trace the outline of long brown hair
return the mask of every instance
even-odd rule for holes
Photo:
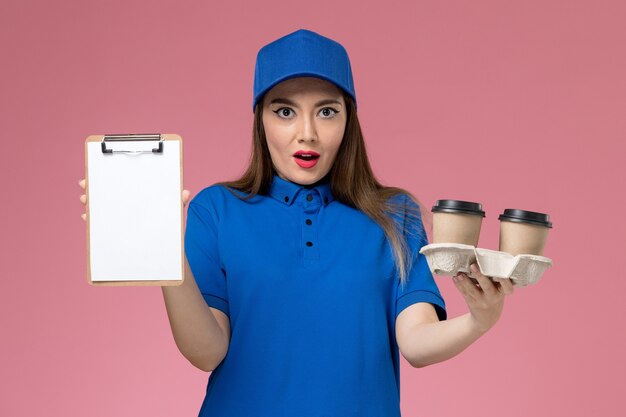
[[[381,226],[391,245],[395,261],[396,270],[403,286],[416,253],[412,253],[404,233],[412,235],[427,241],[424,229],[417,226],[422,214],[428,215],[419,200],[404,188],[383,186],[374,176],[366,152],[365,144],[353,100],[348,94],[343,94],[346,104],[347,118],[345,132],[334,163],[328,174],[332,193],[335,199],[364,213]],[[239,199],[248,200],[259,194],[266,195],[269,191],[274,174],[274,170],[265,135],[262,119],[264,96],[255,107],[253,127],[253,142],[249,165],[241,177],[234,181],[219,182],[218,184],[234,189],[245,192],[245,197],[233,192]],[[399,194],[405,194],[420,208],[416,211],[413,206],[388,199]],[[401,225],[397,220],[398,216],[402,221]]]

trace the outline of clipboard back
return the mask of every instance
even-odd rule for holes
[[[89,284],[97,286],[178,286],[184,281],[184,235],[182,194],[183,186],[183,159],[182,138],[176,134],[128,134],[124,135],[90,135],[85,140],[87,251],[87,279]]]

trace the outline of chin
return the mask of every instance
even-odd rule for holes
[[[323,178],[325,176],[318,173],[309,173],[303,172],[305,173],[299,173],[287,175],[287,179],[292,182],[297,183],[301,185],[310,185],[314,184]]]
[[[303,176],[299,177],[295,177],[292,181],[301,185],[310,185],[315,183],[318,181],[317,177]]]

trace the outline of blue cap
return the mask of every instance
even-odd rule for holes
[[[320,78],[332,82],[351,96],[354,100],[356,110],[356,98],[350,62],[347,52],[341,44],[333,40],[306,29],[301,29],[282,37],[262,47],[257,54],[255,69],[253,110],[259,99],[270,89],[277,84],[287,79],[302,76],[310,76]]]

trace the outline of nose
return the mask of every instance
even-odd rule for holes
[[[317,141],[318,138],[316,124],[314,116],[306,115],[300,119],[299,129],[298,136],[298,142],[302,143],[306,141]]]

